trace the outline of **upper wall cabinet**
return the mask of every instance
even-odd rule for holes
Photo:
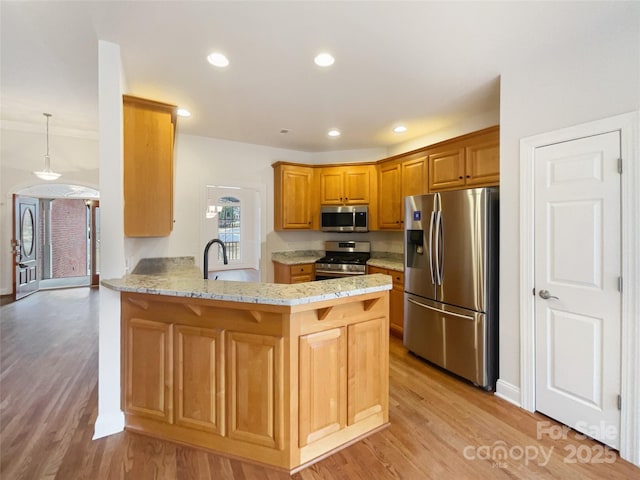
[[[429,191],[438,191],[498,185],[500,177],[499,168],[499,127],[492,127],[457,139],[453,142],[446,142],[429,150]]]
[[[124,234],[129,237],[154,237],[167,236],[171,233],[173,226],[173,156],[176,119],[176,106],[131,96],[123,95],[124,153],[123,169],[124,195]]]
[[[395,157],[390,160],[378,163],[378,217],[377,228],[385,230],[402,230],[404,225],[404,196],[428,193],[427,170],[427,154],[423,151]]]
[[[367,204],[370,202],[371,192],[370,194],[372,172],[374,167],[371,165],[347,165],[349,166],[325,167],[320,169],[320,203],[323,205],[334,205]]]
[[[317,187],[315,179],[314,168],[308,166],[288,164],[277,162],[274,166],[274,227],[275,231],[286,230],[309,230],[318,229]]]

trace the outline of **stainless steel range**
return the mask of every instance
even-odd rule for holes
[[[362,241],[325,241],[325,257],[317,260],[315,267],[316,273],[315,280],[321,280],[366,274],[366,263],[370,256],[370,242]]]

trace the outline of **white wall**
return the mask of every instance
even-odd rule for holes
[[[492,110],[473,116],[463,118],[454,124],[450,125],[424,136],[391,146],[388,151],[388,156],[392,156],[414,150],[443,141],[482,129],[500,124],[500,110],[499,102],[497,102]]]
[[[44,116],[33,121],[41,121],[41,125],[36,123],[27,125],[3,123],[0,132],[0,225],[0,288],[0,294],[8,294],[12,293],[13,267],[11,240],[13,236],[12,211],[12,194],[26,187],[49,182],[44,182],[33,175],[32,171],[42,169],[44,162],[43,156],[46,151],[46,122]],[[49,135],[51,168],[63,175],[54,183],[74,184],[98,188],[98,143],[97,132],[73,132],[54,128],[55,111],[50,121],[50,131]]]
[[[504,393],[516,402],[520,386],[519,277],[519,143],[521,138],[639,109],[640,102],[640,9],[631,2],[616,10],[617,14],[604,20],[608,27],[581,37],[574,34],[553,43],[553,49],[534,58],[523,58],[520,62],[511,64],[501,75],[501,184],[500,325],[500,380],[507,389]],[[574,41],[580,42],[577,56]]]
[[[100,41],[98,48],[99,79],[100,169],[101,210],[100,214],[101,230],[100,273],[102,278],[120,278],[125,272],[124,236],[123,153],[123,135],[122,92],[126,91],[119,46],[108,42]],[[100,291],[99,320],[98,411],[94,432],[95,439],[121,431],[124,427],[124,416],[120,408],[120,293],[101,286]]]
[[[372,148],[368,149],[349,150],[309,153],[309,164],[322,165],[336,163],[349,163],[370,162],[374,162],[387,157],[388,156],[388,152],[386,148]]]
[[[260,198],[262,211],[261,224],[261,250],[260,269],[266,282],[272,267],[267,248],[267,236],[273,229],[273,170],[271,165],[277,161],[309,163],[308,153],[203,137],[180,134],[180,118],[178,122],[175,153],[174,228],[169,237],[144,239],[140,238],[129,238],[125,240],[127,262],[132,269],[140,258],[176,256],[194,256],[198,265],[202,263],[202,254],[204,247],[201,230],[204,213],[204,203],[207,185],[230,186],[240,186],[257,190]]]

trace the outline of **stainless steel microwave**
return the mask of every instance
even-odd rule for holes
[[[321,206],[321,230],[332,232],[368,232],[368,206],[364,205],[356,206]]]

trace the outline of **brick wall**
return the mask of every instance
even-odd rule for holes
[[[52,204],[51,219],[52,259],[52,278],[61,278],[87,275],[87,231],[86,216],[87,208],[83,200],[77,199],[55,199]]]

